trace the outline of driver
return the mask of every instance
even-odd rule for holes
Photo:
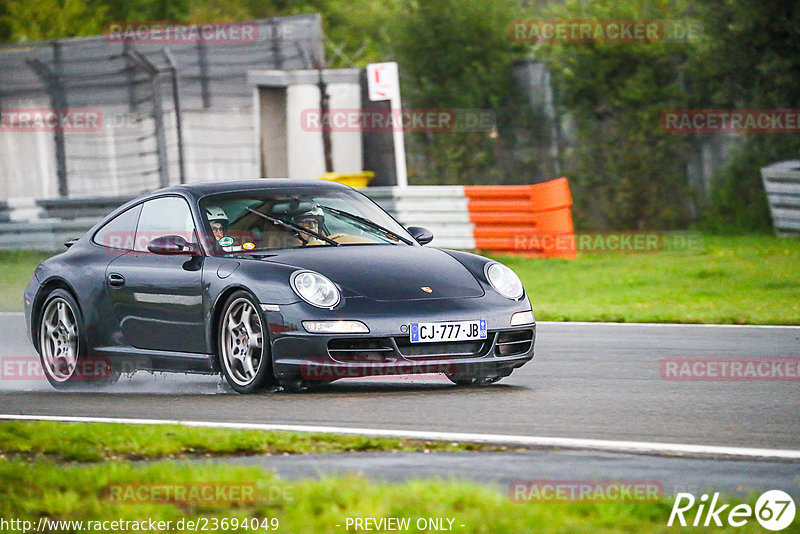
[[[324,219],[322,210],[317,206],[308,211],[294,216],[291,220],[294,224],[317,233],[326,234],[323,228],[324,224]],[[310,245],[316,245],[325,243],[310,233],[300,232],[300,244],[305,246]]]

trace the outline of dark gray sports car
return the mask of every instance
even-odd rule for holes
[[[256,180],[179,186],[154,192],[123,205],[77,240],[67,243],[68,250],[39,264],[24,294],[28,330],[49,382],[59,388],[89,380],[101,383],[115,382],[120,373],[137,370],[223,373],[233,390],[244,394],[278,384],[293,390],[346,377],[444,372],[455,384],[490,384],[533,358],[535,323],[531,305],[517,276],[502,264],[470,253],[424,247],[434,236],[422,227],[405,228],[364,195],[348,187],[324,181]]]

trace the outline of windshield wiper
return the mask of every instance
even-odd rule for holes
[[[409,240],[386,228],[364,217],[341,210],[322,205],[319,205],[320,208],[333,214],[343,216],[359,222],[379,231],[387,236],[392,237],[403,242],[408,245],[413,246],[413,243]]]
[[[288,231],[291,230],[298,233],[306,233],[315,237],[333,246],[340,246],[341,244],[320,233],[281,219],[263,213],[248,207],[247,206],[246,210],[260,216],[265,219],[275,224],[280,226]],[[306,243],[309,241],[303,239],[302,234],[297,236]]]

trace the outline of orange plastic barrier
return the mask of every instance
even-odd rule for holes
[[[464,186],[470,219],[474,225],[474,236],[477,249],[519,254],[535,257],[554,257],[574,259],[576,255],[571,209],[572,201],[567,180],[562,177],[545,183],[521,186]]]

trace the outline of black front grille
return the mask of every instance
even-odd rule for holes
[[[395,342],[401,355],[409,359],[433,359],[467,357],[474,357],[484,355],[491,342],[490,340],[477,341],[445,342],[421,343],[411,343],[407,337],[394,337]]]
[[[500,332],[497,337],[496,348],[496,354],[500,356],[510,356],[527,353],[531,348],[533,340],[533,330],[520,330],[518,331]]]
[[[334,359],[341,362],[393,362],[397,360],[394,348],[389,338],[346,338],[344,339],[333,339],[328,342],[328,351],[330,356]]]

